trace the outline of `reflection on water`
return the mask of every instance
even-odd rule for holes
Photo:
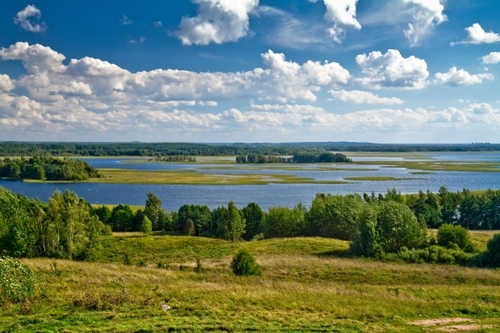
[[[317,165],[300,165],[301,170],[280,170],[270,166],[264,170],[244,170],[248,165],[235,167],[230,170],[220,170],[221,165],[201,164],[181,164],[155,163],[133,159],[85,159],[96,168],[117,168],[147,170],[176,170],[204,168],[199,172],[230,174],[288,174],[320,180],[342,180],[348,177],[393,177],[403,180],[391,181],[354,181],[343,184],[283,184],[226,186],[184,185],[148,185],[77,183],[54,184],[46,183],[26,183],[19,181],[0,180],[0,186],[10,189],[14,192],[45,201],[57,190],[63,191],[67,189],[73,191],[91,203],[102,204],[119,204],[144,205],[147,192],[153,192],[162,200],[164,208],[176,211],[182,204],[206,204],[212,209],[221,205],[226,205],[231,199],[241,208],[251,202],[255,202],[265,209],[274,206],[293,206],[301,202],[308,206],[317,193],[347,194],[352,193],[383,193],[392,188],[404,193],[415,193],[420,190],[437,192],[442,185],[453,191],[461,191],[464,187],[471,190],[500,189],[500,174],[479,172],[451,172],[443,171],[426,174],[412,174],[403,168],[387,168],[370,166],[370,170],[337,170],[319,171]],[[431,157],[440,160],[494,161],[500,161],[500,153],[441,154],[427,154]],[[340,167],[340,165],[327,165],[331,167]]]

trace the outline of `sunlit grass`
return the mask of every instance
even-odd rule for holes
[[[345,182],[333,181],[318,181],[310,178],[284,174],[271,175],[267,174],[263,175],[253,174],[213,174],[197,172],[192,170],[170,171],[147,171],[116,169],[99,169],[99,173],[103,177],[89,180],[87,182],[104,183],[135,184],[176,184],[199,185],[266,185],[271,183],[292,184],[336,184]]]
[[[237,243],[205,238],[173,236],[143,236],[137,232],[107,237],[103,249],[105,263],[89,263],[47,259],[27,259],[22,261],[41,272],[45,285],[45,296],[30,303],[31,312],[24,314],[15,306],[4,307],[0,313],[0,327],[6,332],[155,332],[177,331],[196,332],[217,331],[300,332],[323,331],[350,332],[429,332],[447,325],[437,322],[428,327],[418,326],[412,323],[426,319],[461,318],[471,320],[465,323],[485,329],[480,332],[496,332],[500,326],[500,271],[444,265],[387,263],[342,257],[349,246],[346,242],[332,239],[312,238],[277,239]],[[242,247],[246,247],[256,258],[263,269],[262,277],[243,278],[232,275],[229,266],[231,258]],[[128,252],[133,258],[133,266],[122,265],[121,256]],[[196,259],[201,259],[203,270],[195,273]],[[134,266],[139,258],[146,262],[146,267]],[[158,268],[158,261],[166,263],[168,268]],[[170,305],[171,310],[162,310],[162,304]],[[55,275],[54,262],[59,273]]]

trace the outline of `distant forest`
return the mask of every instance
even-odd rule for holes
[[[123,143],[101,143],[29,142],[0,142],[0,156],[42,156],[46,155],[57,156],[183,156],[245,156],[251,154],[270,156],[305,154],[318,154],[331,151],[341,152],[457,152],[500,151],[500,144],[479,143],[465,144],[384,144],[341,142],[330,142],[316,143],[312,142],[292,143],[252,143],[212,144],[190,143],[141,143],[137,142]]]

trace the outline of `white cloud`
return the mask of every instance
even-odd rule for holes
[[[404,31],[405,35],[411,42],[411,46],[415,46],[419,44],[422,38],[429,34],[436,26],[447,20],[446,14],[443,14],[445,0],[402,0],[404,4],[410,6],[410,10],[413,20],[408,26],[407,30]]]
[[[453,42],[449,45],[453,46],[456,44],[481,44],[485,43],[488,44],[500,42],[500,35],[497,33],[492,32],[494,31],[487,32],[481,27],[479,23],[475,23],[470,27],[465,28],[469,36],[464,40],[460,42],[456,43]]]
[[[350,77],[349,72],[337,63],[308,61],[302,65],[285,59],[284,54],[275,53],[271,50],[261,55],[267,69],[258,68],[245,72],[213,73],[205,72],[201,73],[169,69],[162,69],[132,73],[106,61],[88,57],[70,60],[68,65],[64,65],[65,56],[43,45],[19,42],[7,48],[0,49],[0,60],[21,60],[28,73],[17,80],[17,85],[26,88],[31,98],[46,102],[57,102],[73,97],[78,97],[80,104],[105,105],[114,105],[118,103],[135,107],[166,102],[193,101],[204,102],[208,107],[221,100],[251,98],[262,100],[277,100],[283,102],[300,99],[315,100],[317,92],[325,87],[330,89],[348,84]],[[108,108],[98,107],[105,112]]]
[[[41,11],[34,5],[27,5],[25,8],[17,13],[14,18],[14,23],[20,25],[21,28],[27,31],[34,32],[36,33],[45,31],[47,27],[44,22],[38,23],[33,23],[29,20],[34,19],[40,19],[41,15]]]
[[[30,45],[25,42],[17,42],[16,44],[12,45],[8,48],[4,48],[0,49],[0,58],[4,60],[22,60],[25,67],[30,73],[35,73],[51,71],[52,72],[60,72],[64,70],[64,66],[62,65],[62,61],[65,60],[65,56],[52,50],[51,48],[43,46],[39,44]]]
[[[356,18],[356,5],[359,0],[323,0],[326,7],[326,12],[324,16],[324,20],[330,23],[334,23],[333,27],[326,30],[330,36],[335,42],[340,43],[345,35],[345,28],[350,28],[358,30],[361,30],[361,25]],[[313,3],[317,1],[309,1]]]
[[[423,89],[427,84],[426,80],[429,74],[426,61],[412,56],[404,59],[398,50],[389,49],[386,54],[376,51],[369,54],[361,54],[356,57],[356,63],[360,66],[365,77],[356,80],[361,84],[368,87],[377,89],[385,87],[411,89]]]
[[[13,90],[15,87],[15,85],[8,75],[4,74],[0,74],[0,91],[8,92],[9,91]]]
[[[330,90],[329,93],[336,99],[346,103],[363,104],[402,104],[403,102],[401,99],[393,97],[391,98],[384,97],[380,97],[377,95],[369,92],[356,90],[348,91],[342,89],[341,91]]]
[[[471,74],[466,71],[462,69],[457,70],[457,67],[453,67],[446,73],[435,73],[435,83],[439,84],[443,84],[455,87],[458,86],[478,84],[482,83],[485,79],[489,80],[493,80],[493,75],[488,73],[480,74]]]
[[[181,39],[183,45],[207,45],[211,43],[221,44],[222,43],[236,41],[248,34],[249,28],[249,13],[258,6],[259,0],[192,0],[192,2],[198,5],[198,15],[194,17],[183,17],[179,25],[179,30],[174,34]]]
[[[483,64],[496,64],[500,63],[500,52],[492,52],[489,54],[481,58]]]
[[[123,15],[122,19],[120,19],[120,23],[123,25],[129,25],[133,24],[133,21],[129,19],[126,15]]]

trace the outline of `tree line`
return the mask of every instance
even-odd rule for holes
[[[385,259],[398,258],[411,262],[474,263],[481,266],[500,266],[500,259],[496,259],[495,245],[500,248],[500,236],[495,236],[487,252],[479,253],[473,248],[467,229],[496,229],[500,227],[500,190],[489,190],[481,194],[474,194],[467,190],[452,193],[442,186],[439,193],[421,192],[416,195],[402,195],[394,189],[384,194],[345,195],[317,194],[309,207],[299,204],[292,208],[277,206],[264,211],[254,202],[240,209],[232,202],[211,210],[205,205],[183,205],[176,211],[169,212],[163,209],[161,200],[152,193],[148,193],[144,208],[134,211],[127,205],[93,207],[70,191],[63,193],[55,192],[47,204],[18,195],[0,188],[0,253],[15,256],[48,256],[90,260],[99,256],[99,236],[115,231],[140,231],[146,233],[161,231],[191,236],[212,237],[234,241],[284,237],[316,236],[350,241],[352,254]],[[428,227],[437,228],[439,233],[434,237],[428,238]]]
[[[385,144],[342,142],[308,142],[286,143],[242,143],[220,144],[182,143],[142,143],[138,142],[104,143],[42,142],[37,143],[23,142],[10,142],[0,142],[0,156],[41,156],[45,155],[58,156],[155,156],[159,154],[163,156],[176,156],[180,155],[193,156],[241,156],[251,154],[260,154],[266,156],[277,156],[292,155],[300,153],[312,153],[336,151],[341,152],[455,152],[482,151],[500,151],[500,144],[479,143],[469,144]]]
[[[339,153],[326,152],[320,153],[309,153],[305,152],[303,153],[295,153],[292,157],[271,155],[256,154],[240,155],[236,157],[236,163],[337,163],[352,162],[352,159],[348,158],[343,154]]]
[[[86,180],[90,178],[99,178],[100,176],[97,169],[94,168],[86,162],[81,160],[75,160],[68,158],[56,158],[48,156],[38,156],[27,159],[25,158],[16,159],[6,158],[0,162],[0,177],[19,179],[47,180],[62,181],[77,181]]]

